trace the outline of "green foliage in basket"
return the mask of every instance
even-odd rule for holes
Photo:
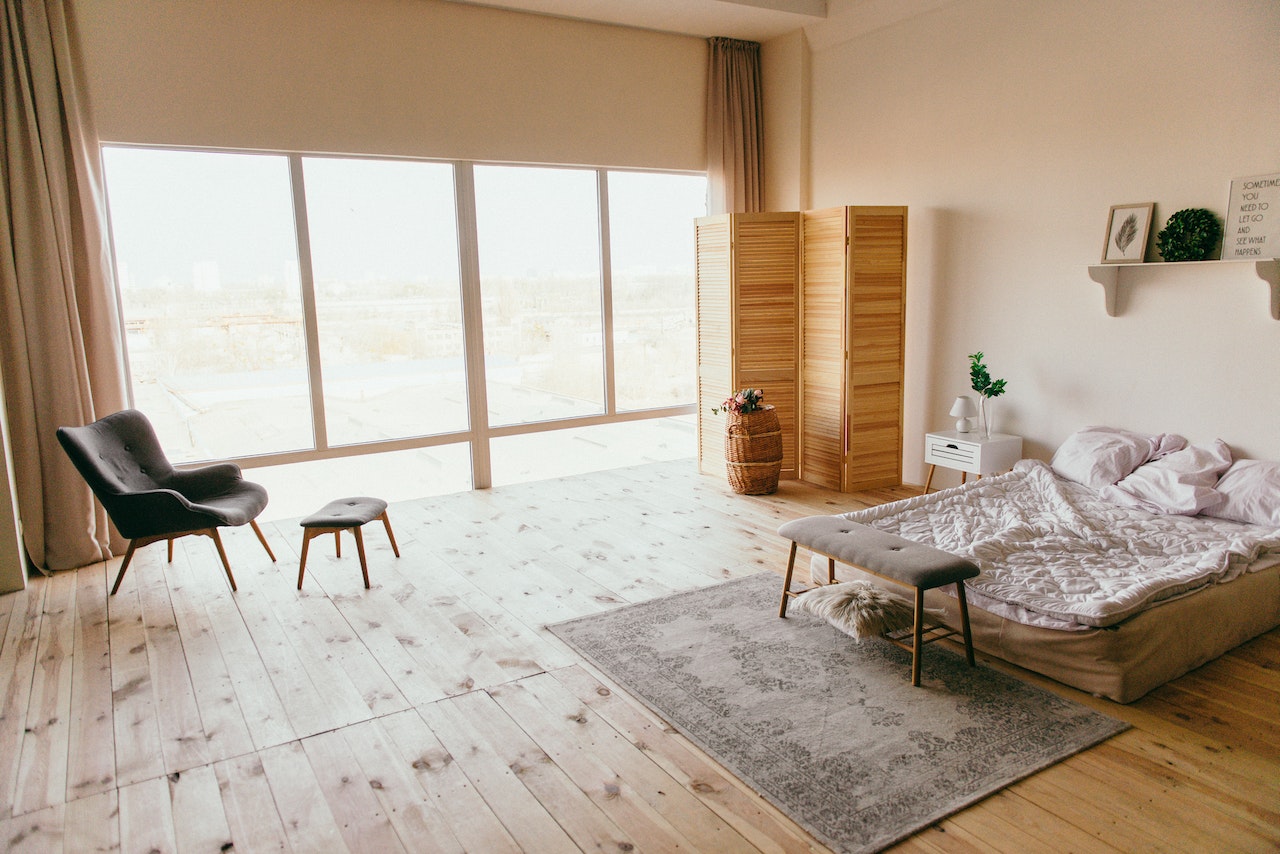
[[[731,412],[742,414],[750,413],[763,408],[764,390],[756,388],[747,388],[736,392],[728,398],[718,407],[711,408],[712,413]]]
[[[1216,247],[1222,233],[1221,225],[1215,215],[1207,209],[1184,209],[1173,214],[1157,237],[1157,248],[1163,259],[1169,262],[1206,260]]]

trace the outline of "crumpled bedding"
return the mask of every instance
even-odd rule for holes
[[[1010,473],[984,478],[951,489],[846,514],[842,517],[971,559],[980,566],[981,574],[965,583],[976,604],[997,603],[1002,616],[1063,628],[1111,626],[1157,603],[1212,584],[1228,582],[1247,570],[1261,557],[1280,554],[1280,530],[1213,518],[1154,514],[1106,502],[1092,489],[1056,477],[1045,462],[1023,459]]]

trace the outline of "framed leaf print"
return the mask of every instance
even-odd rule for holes
[[[1138,204],[1115,205],[1110,208],[1106,233],[1106,237],[1101,262],[1105,264],[1140,263],[1144,260],[1154,203],[1136,203]]]

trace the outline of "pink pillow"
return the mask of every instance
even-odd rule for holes
[[[1216,488],[1225,498],[1221,503],[1205,511],[1204,515],[1257,525],[1280,528],[1280,463],[1246,459],[1236,461],[1218,481]]]
[[[1224,441],[1218,440],[1207,446],[1193,445],[1142,465],[1118,483],[1100,490],[1100,497],[1117,504],[1134,507],[1153,513],[1166,514],[1195,515],[1222,502],[1224,497],[1215,488],[1220,476],[1232,465],[1231,451]]]
[[[1151,436],[1103,426],[1090,426],[1073,433],[1056,451],[1050,465],[1058,475],[1097,490],[1119,482],[1147,461],[1186,447],[1186,439],[1171,433]]]

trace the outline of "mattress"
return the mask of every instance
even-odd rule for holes
[[[1092,694],[1127,703],[1280,624],[1280,531],[1199,517],[1161,516],[1105,502],[1091,489],[1055,477],[1044,463],[1025,459],[1012,472],[931,494],[843,515],[847,518],[967,557],[979,564],[983,575],[966,582],[974,644],[979,650]],[[957,601],[943,589],[928,591],[926,602],[950,627],[959,628]],[[826,582],[827,560],[815,555],[810,572],[813,583]],[[837,581],[871,577],[857,569],[837,564]]]

